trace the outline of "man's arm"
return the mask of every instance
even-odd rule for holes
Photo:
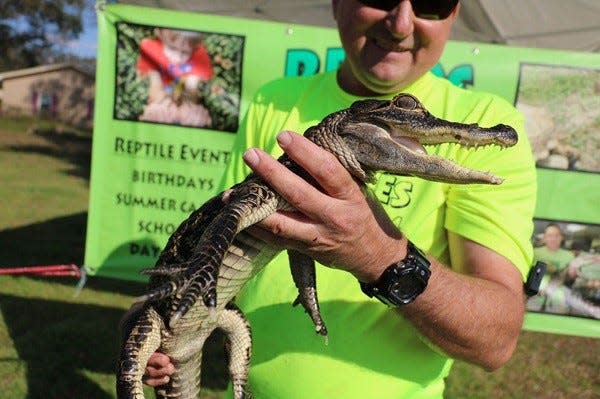
[[[488,370],[495,370],[509,360],[516,346],[524,315],[523,281],[520,274],[512,263],[494,251],[449,231],[448,235],[451,251],[451,261],[458,271],[451,270],[432,258],[432,272],[429,284],[424,293],[413,303],[403,308],[399,308],[399,312],[412,321],[430,341],[453,357],[462,359],[478,365]]]
[[[406,239],[396,231],[390,231],[388,224],[382,222],[375,208],[366,200],[359,186],[333,155],[315,145],[303,137],[295,134],[283,133],[277,139],[286,153],[312,175],[323,190],[316,189],[284,167],[263,151],[252,149],[243,154],[246,163],[288,201],[299,212],[278,212],[251,229],[254,234],[287,248],[292,248],[308,254],[321,263],[348,271],[359,280],[367,282],[376,280],[387,266],[404,258],[406,254]],[[457,271],[452,270],[431,257],[432,276],[425,292],[411,304],[397,310],[413,322],[426,338],[450,356],[461,358],[491,370],[499,367],[509,359],[516,345],[524,313],[521,276],[512,263],[492,250],[448,232],[452,263]]]

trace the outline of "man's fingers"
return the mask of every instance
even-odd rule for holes
[[[317,239],[320,235],[314,224],[306,220],[301,214],[294,212],[278,212],[271,215],[256,225],[248,227],[247,231],[255,237],[281,248],[294,249],[301,251],[306,249],[306,245],[303,241],[310,237]],[[314,240],[310,242],[314,245]]]
[[[258,149],[249,149],[244,154],[244,159],[254,172],[262,178],[289,203],[293,207],[303,212],[309,211],[302,206],[310,204],[314,206],[320,206],[320,203],[322,194],[317,189],[300,177],[292,172],[284,166],[263,151]]]
[[[145,375],[151,378],[160,378],[164,376],[168,376],[172,374],[174,372],[174,368],[172,364],[170,362],[168,365],[159,367],[149,366],[146,367],[145,371]]]
[[[172,363],[169,362],[168,364],[161,366],[156,367],[152,366],[147,366],[144,373],[143,378],[144,383],[150,386],[155,387],[166,384],[170,381],[170,375],[172,375],[174,371],[174,367]]]
[[[152,354],[147,363],[143,377],[143,382],[148,385],[154,387],[166,384],[170,381],[170,376],[174,373],[175,369],[169,356],[159,352],[156,352]]]
[[[314,143],[303,136],[292,132],[283,131],[276,137],[280,146],[286,153],[291,158],[309,173],[320,185],[328,194],[335,198],[341,199],[345,199],[354,194],[356,186],[351,175],[333,154]]]
[[[292,206],[301,212],[313,216],[322,213],[324,208],[331,205],[329,196],[342,200],[350,198],[358,194],[362,195],[357,185],[348,172],[337,160],[333,155],[302,136],[287,132],[282,132],[278,137],[284,151],[310,173],[325,191],[326,195],[292,172],[263,151],[258,149],[248,149],[244,155],[245,162]]]
[[[150,357],[147,363],[147,366],[152,368],[159,369],[167,367],[170,365],[172,369],[172,365],[171,360],[169,356],[163,353],[159,352],[154,352]]]

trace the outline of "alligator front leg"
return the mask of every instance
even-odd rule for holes
[[[320,313],[316,287],[316,273],[314,260],[307,256],[299,252],[292,250],[288,250],[289,262],[292,276],[299,293],[293,304],[295,306],[301,303],[304,308],[311,318],[315,326],[315,330],[318,334],[322,335],[327,339],[327,330]]]
[[[149,307],[139,312],[131,312],[124,324],[133,325],[127,336],[119,358],[117,369],[117,379],[116,383],[117,397],[121,399],[144,399],[142,377],[148,360],[153,353],[159,348],[161,340],[161,331],[164,327],[162,320],[153,308]]]

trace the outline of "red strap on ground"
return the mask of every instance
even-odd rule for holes
[[[33,266],[18,267],[4,268],[0,268],[0,275],[34,275],[54,277],[71,276],[78,278],[81,278],[81,270],[76,264],[66,264],[62,265],[55,265]]]

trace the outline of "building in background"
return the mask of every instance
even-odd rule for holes
[[[95,86],[94,76],[70,64],[53,64],[4,72],[0,72],[0,115],[12,116],[23,115],[55,119],[70,126],[86,129],[92,129]]]

